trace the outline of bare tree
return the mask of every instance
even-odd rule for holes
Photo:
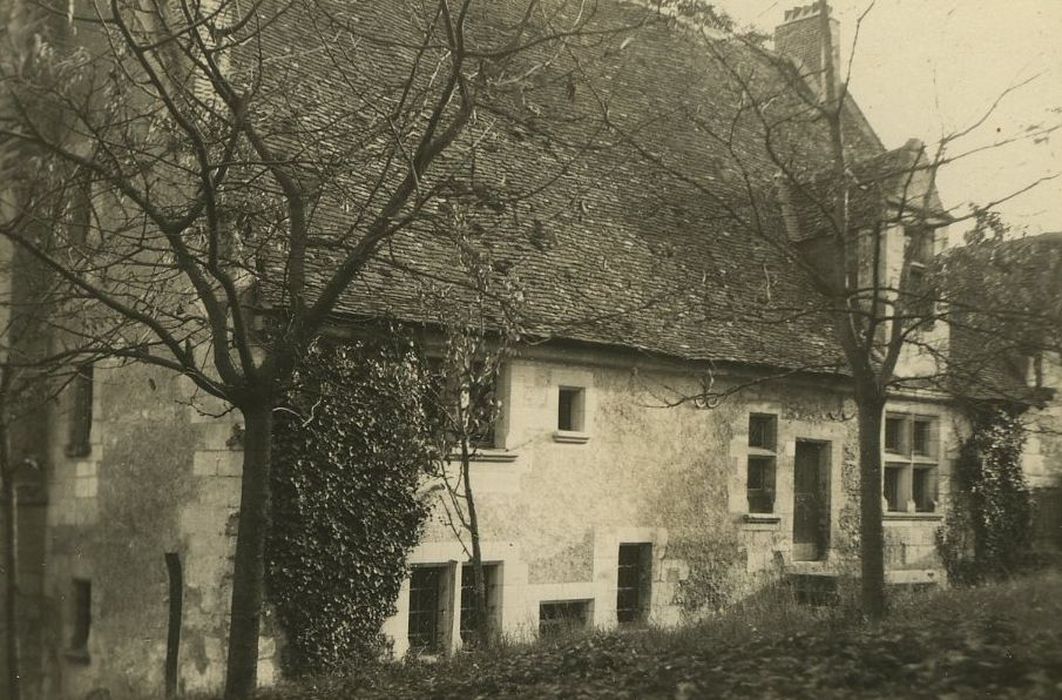
[[[886,609],[882,491],[882,437],[885,403],[897,388],[946,388],[956,374],[943,329],[962,320],[956,312],[970,303],[931,283],[932,261],[944,242],[937,230],[968,217],[949,212],[936,195],[937,170],[981,148],[962,150],[963,139],[984,123],[1006,93],[966,128],[945,135],[932,148],[913,140],[899,150],[885,151],[848,94],[849,76],[841,73],[836,31],[825,0],[796,11],[807,14],[804,24],[817,23],[815,44],[801,62],[763,48],[763,35],[735,33],[733,22],[705,2],[657,2],[669,11],[680,32],[695,36],[709,57],[707,72],[721,83],[715,109],[705,109],[703,92],[680,95],[664,112],[625,120],[610,112],[605,95],[597,95],[611,128],[663,177],[709,200],[723,222],[796,269],[802,303],[770,300],[770,276],[764,267],[769,308],[763,312],[735,308],[734,315],[751,328],[815,318],[832,336],[839,352],[767,373],[750,384],[759,384],[810,371],[848,374],[858,410],[862,608],[871,620],[881,619]],[[716,167],[699,170],[688,165],[688,155],[660,136],[677,119],[693,123]],[[696,400],[709,406],[749,387],[748,381],[719,389],[710,374],[699,396],[678,396],[673,403]],[[1029,133],[1041,138],[1060,127],[1053,124],[1032,127]],[[1033,186],[1036,181],[985,206],[989,209]],[[855,28],[854,52],[861,24],[872,2]]]
[[[428,304],[445,304],[450,312],[441,329],[442,341],[441,353],[432,363],[436,369],[434,402],[439,421],[439,443],[437,473],[447,522],[464,549],[473,573],[471,641],[481,646],[490,644],[495,633],[489,616],[486,573],[483,560],[481,531],[471,467],[484,449],[494,448],[496,444],[496,426],[501,415],[502,402],[497,390],[502,364],[511,357],[522,333],[521,320],[524,295],[517,276],[512,269],[501,272],[489,252],[476,245],[469,233],[476,219],[466,206],[453,204],[445,207],[441,221],[459,253],[457,268],[463,270],[470,283],[468,288],[433,288],[424,290],[423,297]],[[451,473],[456,462],[457,474]]]
[[[243,475],[233,580],[225,697],[246,698],[255,687],[263,580],[263,543],[270,512],[270,473],[273,412],[304,350],[332,324],[347,294],[371,295],[391,269],[404,269],[400,245],[416,245],[427,236],[417,225],[443,194],[462,189],[493,203],[499,196],[472,184],[478,147],[506,122],[544,66],[615,30],[599,27],[590,32],[593,3],[530,0],[488,10],[469,0],[387,4],[373,8],[328,0],[189,0],[178,3],[114,0],[66,6],[28,0],[12,5],[11,49],[0,77],[0,139],[21,152],[20,178],[56,190],[59,211],[9,198],[0,232],[70,289],[66,310],[81,321],[55,330],[56,335],[108,356],[172,369],[243,416]],[[53,247],[44,247],[31,231],[56,225],[63,234]]]

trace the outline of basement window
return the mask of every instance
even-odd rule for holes
[[[540,611],[539,630],[540,636],[546,638],[563,636],[573,632],[587,629],[591,621],[592,600],[565,600],[567,601],[540,602]]]

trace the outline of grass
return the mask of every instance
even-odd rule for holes
[[[305,700],[330,698],[669,698],[930,698],[1062,698],[1062,576],[1056,572],[990,586],[906,595],[894,600],[889,618],[875,629],[865,624],[847,608],[810,608],[798,605],[779,592],[701,623],[672,630],[650,628],[581,635],[560,640],[460,654],[436,663],[410,662],[376,665],[346,675],[286,685],[262,694],[269,700]]]

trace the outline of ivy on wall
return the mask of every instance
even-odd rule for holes
[[[294,675],[327,672],[359,658],[375,658],[385,651],[380,629],[385,618],[395,613],[395,603],[405,572],[407,552],[417,543],[428,510],[417,494],[418,486],[433,460],[432,411],[425,397],[426,372],[409,342],[388,345],[358,343],[311,348],[297,373],[285,410],[278,412],[274,443],[273,518],[267,545],[267,590],[286,640],[282,655],[285,672]]]
[[[1021,418],[1012,412],[997,408],[980,411],[974,418],[971,435],[964,441],[956,465],[956,487],[946,523],[937,533],[937,546],[950,580],[961,584],[1009,575],[1028,563],[1032,536],[1032,506],[1021,463],[1026,434]]]

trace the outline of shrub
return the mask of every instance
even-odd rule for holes
[[[937,546],[951,581],[959,583],[967,583],[1010,575],[1028,563],[1032,538],[1032,509],[1029,492],[1024,480],[1021,461],[1026,434],[1020,416],[1003,409],[990,409],[976,414],[971,434],[962,445],[956,467],[957,487],[946,525],[937,532]]]
[[[410,344],[358,344],[314,347],[304,358],[275,431],[273,484],[274,514],[267,546],[267,590],[287,642],[282,653],[286,672],[295,675],[331,671],[355,659],[377,657],[383,649],[379,631],[384,619],[391,614],[405,571],[405,556],[418,540],[427,507],[416,496],[421,479],[432,460],[431,420],[424,396],[425,373]]]

